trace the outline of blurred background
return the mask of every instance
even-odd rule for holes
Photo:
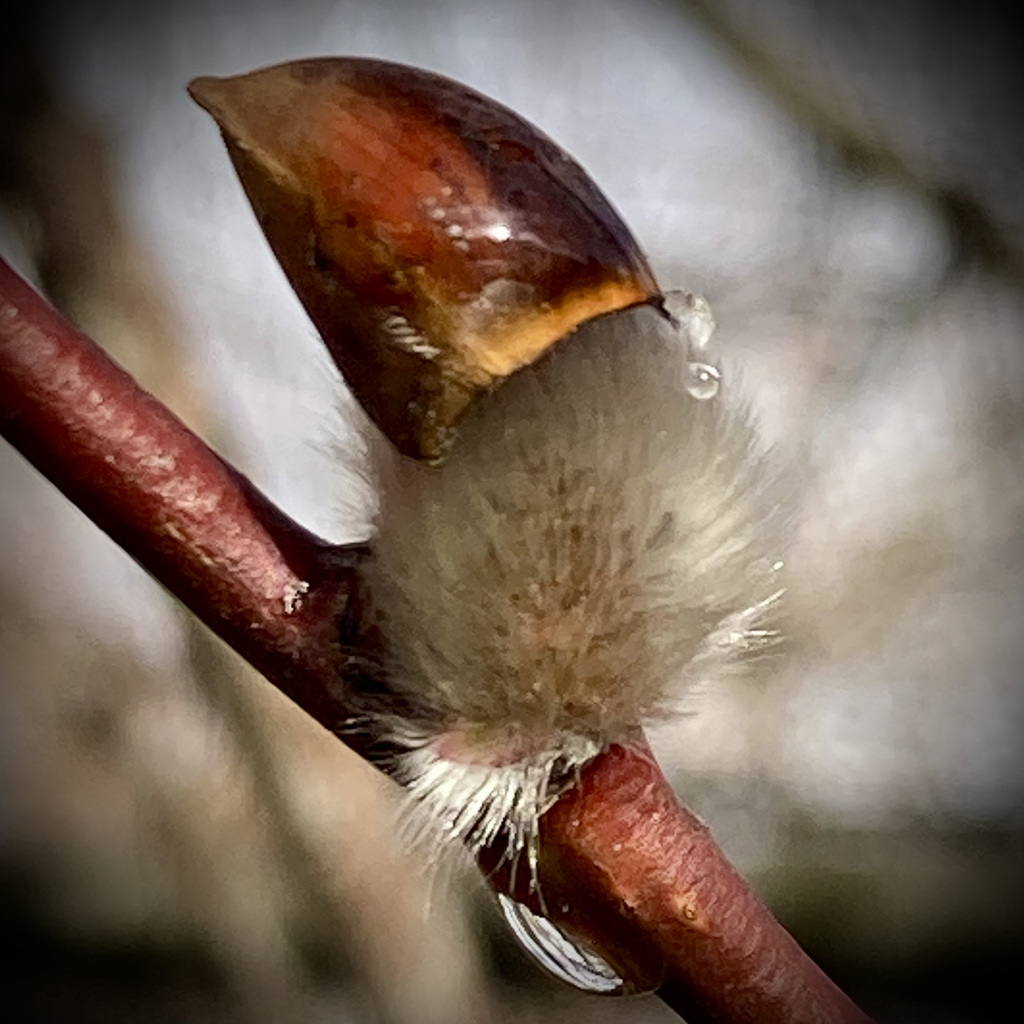
[[[334,541],[365,538],[373,505],[349,437],[354,409],[262,238],[211,121],[185,95],[187,80],[318,54],[367,55],[408,62],[450,75],[504,102],[548,132],[581,162],[626,218],[664,285],[703,292],[717,315],[716,352],[798,480],[790,656],[758,691],[725,681],[694,696],[693,713],[658,731],[655,747],[681,793],[804,946],[881,1022],[944,1024],[1017,1020],[1011,993],[1024,939],[1024,685],[1021,680],[1024,446],[1024,67],[1004,4],[819,0],[504,0],[173,0],[157,5],[85,0],[18,5],[0,31],[0,252],[293,516]],[[549,983],[514,947],[474,878],[429,891],[417,863],[396,841],[392,786],[291,706],[191,619],[12,451],[0,444],[0,899],[5,1001],[23,1023],[220,1022],[666,1022],[677,1018],[654,997],[602,1001]]]

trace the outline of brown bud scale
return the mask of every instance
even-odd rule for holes
[[[274,252],[352,390],[379,427],[403,453],[433,461],[443,456],[457,423],[475,397],[538,356],[585,320],[658,297],[658,289],[647,261],[621,219],[584,171],[556,144],[512,111],[468,88],[436,74],[387,62],[352,58],[300,60],[228,79],[197,78],[190,93],[218,122],[240,178]]]

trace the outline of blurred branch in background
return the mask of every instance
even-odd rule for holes
[[[838,0],[816,3],[788,0],[753,3],[748,0],[679,0],[738,61],[758,86],[816,135],[853,176],[889,178],[914,190],[931,203],[953,231],[957,265],[976,266],[1024,287],[1024,208],[1012,168],[1022,157],[1020,132],[1004,131],[1024,114],[1024,75],[1015,56],[1018,41],[1004,5],[987,0],[968,6],[917,4],[848,4]]]

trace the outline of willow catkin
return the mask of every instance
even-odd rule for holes
[[[695,684],[750,666],[777,641],[784,525],[775,483],[746,408],[726,386],[716,391],[717,372],[694,360],[683,329],[660,311],[643,305],[592,321],[474,405],[444,466],[433,467],[395,456],[380,467],[380,514],[367,583],[385,654],[385,676],[411,710],[401,717],[384,710],[377,725],[400,752],[393,768],[419,805],[418,827],[476,849],[503,838],[515,863],[523,853],[534,871],[539,817],[589,758],[639,725],[668,716]]]

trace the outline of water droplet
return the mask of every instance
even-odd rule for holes
[[[716,324],[709,304],[705,298],[699,294],[678,290],[673,290],[665,293],[662,302],[663,309],[686,339],[691,355],[698,355],[706,348],[715,329]]]
[[[715,329],[716,324],[709,304],[701,295],[694,295],[691,312],[686,329],[692,352],[699,353],[706,348]]]
[[[498,895],[499,903],[512,932],[524,950],[532,956],[536,962],[556,978],[584,991],[613,995],[627,993],[628,989],[625,982],[600,956],[572,940],[555,924],[504,895]]]
[[[718,394],[721,379],[719,370],[710,364],[701,362],[690,362],[687,366],[687,380],[685,386],[688,393],[697,400],[704,401],[712,399]]]

